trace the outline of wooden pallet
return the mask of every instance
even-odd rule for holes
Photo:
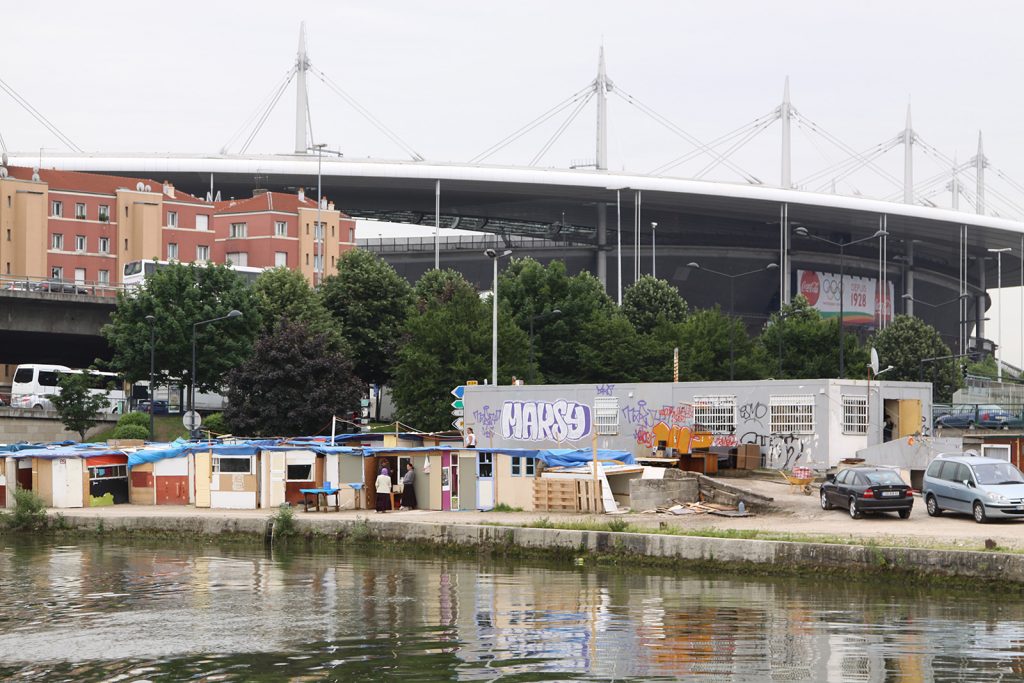
[[[580,479],[557,479],[540,477],[534,481],[534,509],[538,511],[591,512],[600,512],[604,509],[600,499],[595,500],[593,493],[594,486],[592,481]]]

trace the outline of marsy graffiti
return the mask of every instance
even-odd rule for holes
[[[590,406],[572,401],[559,400],[554,402],[532,401],[504,401],[501,412],[501,429],[503,438],[507,439],[527,441],[574,441],[590,434],[592,422]]]

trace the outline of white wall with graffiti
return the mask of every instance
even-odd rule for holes
[[[928,423],[915,423],[914,414],[931,415],[931,387],[930,383],[874,382],[869,386],[865,380],[808,380],[570,385],[468,386],[465,392],[465,424],[476,432],[479,447],[536,448],[590,448],[596,435],[597,448],[627,450],[639,456],[649,455],[660,447],[684,453],[699,447],[732,447],[746,442],[760,446],[765,467],[783,469],[802,464],[826,469],[869,445],[927,430]],[[895,435],[885,419],[897,412],[903,422]]]

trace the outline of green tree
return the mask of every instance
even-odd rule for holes
[[[63,373],[58,383],[60,391],[49,398],[67,430],[79,433],[80,441],[84,441],[88,430],[97,423],[96,415],[110,408],[110,403],[104,394],[90,392],[91,383],[90,374],[86,371],[81,373]]]
[[[412,287],[390,265],[371,252],[355,249],[344,253],[338,261],[338,273],[325,278],[319,290],[326,309],[341,323],[342,333],[352,351],[356,374],[367,384],[385,385],[391,381],[400,341],[399,333],[410,311],[412,303]],[[374,410],[378,420],[380,413],[379,400]]]
[[[317,434],[330,427],[332,416],[347,414],[358,406],[366,387],[353,372],[353,364],[338,338],[324,330],[314,330],[306,322],[281,319],[275,327],[257,340],[251,357],[227,374],[227,392],[228,404],[223,413],[224,420],[234,433],[257,436],[288,436]]]
[[[704,309],[691,312],[684,321],[668,328],[661,328],[658,335],[665,341],[671,341],[679,348],[680,364],[679,381],[700,381],[729,380],[730,368],[734,362],[734,380],[757,379],[764,377],[764,371],[754,351],[754,345],[741,320],[724,314],[717,305],[714,309]],[[671,357],[664,361],[671,365]]]
[[[341,324],[330,315],[318,293],[311,288],[302,273],[285,267],[264,270],[253,284],[251,291],[254,306],[259,315],[262,326],[261,333],[265,334],[270,331],[283,319],[302,322],[312,331],[324,332],[341,337]]]
[[[131,382],[148,379],[150,366],[150,328],[145,316],[154,316],[155,341],[155,374],[158,384],[167,384],[172,379],[189,386],[191,382],[193,323],[223,316],[233,309],[242,311],[243,317],[199,326],[196,337],[198,389],[218,391],[227,371],[243,362],[250,354],[253,340],[261,324],[251,293],[240,276],[223,265],[171,264],[154,272],[139,290],[120,295],[110,323],[101,330],[113,352],[111,366]]]
[[[949,348],[942,340],[937,330],[920,319],[912,316],[896,315],[892,322],[874,336],[872,343],[878,354],[881,367],[892,365],[894,369],[885,376],[889,380],[928,381],[933,384],[933,401],[945,403],[950,402],[955,391],[960,385],[961,379],[958,360],[949,357],[953,355]],[[943,360],[927,361],[923,359],[947,357]]]
[[[650,334],[661,320],[673,324],[682,322],[687,314],[688,306],[676,287],[665,280],[657,279],[649,275],[644,275],[635,283],[625,289],[622,302],[622,311],[639,334]]]
[[[414,308],[404,327],[404,342],[398,353],[398,362],[394,368],[393,393],[400,420],[418,428],[429,430],[447,430],[450,420],[450,390],[470,379],[483,380],[491,376],[491,307],[489,301],[482,301],[473,287],[460,273],[434,270],[423,275],[414,288]],[[499,383],[508,383],[513,375],[527,376],[529,367],[527,335],[517,327],[506,313],[499,314]]]

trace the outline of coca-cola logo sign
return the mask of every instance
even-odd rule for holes
[[[813,271],[804,271],[801,276],[799,284],[799,292],[808,302],[809,306],[815,306],[818,301],[821,290],[821,283],[818,273]]]

